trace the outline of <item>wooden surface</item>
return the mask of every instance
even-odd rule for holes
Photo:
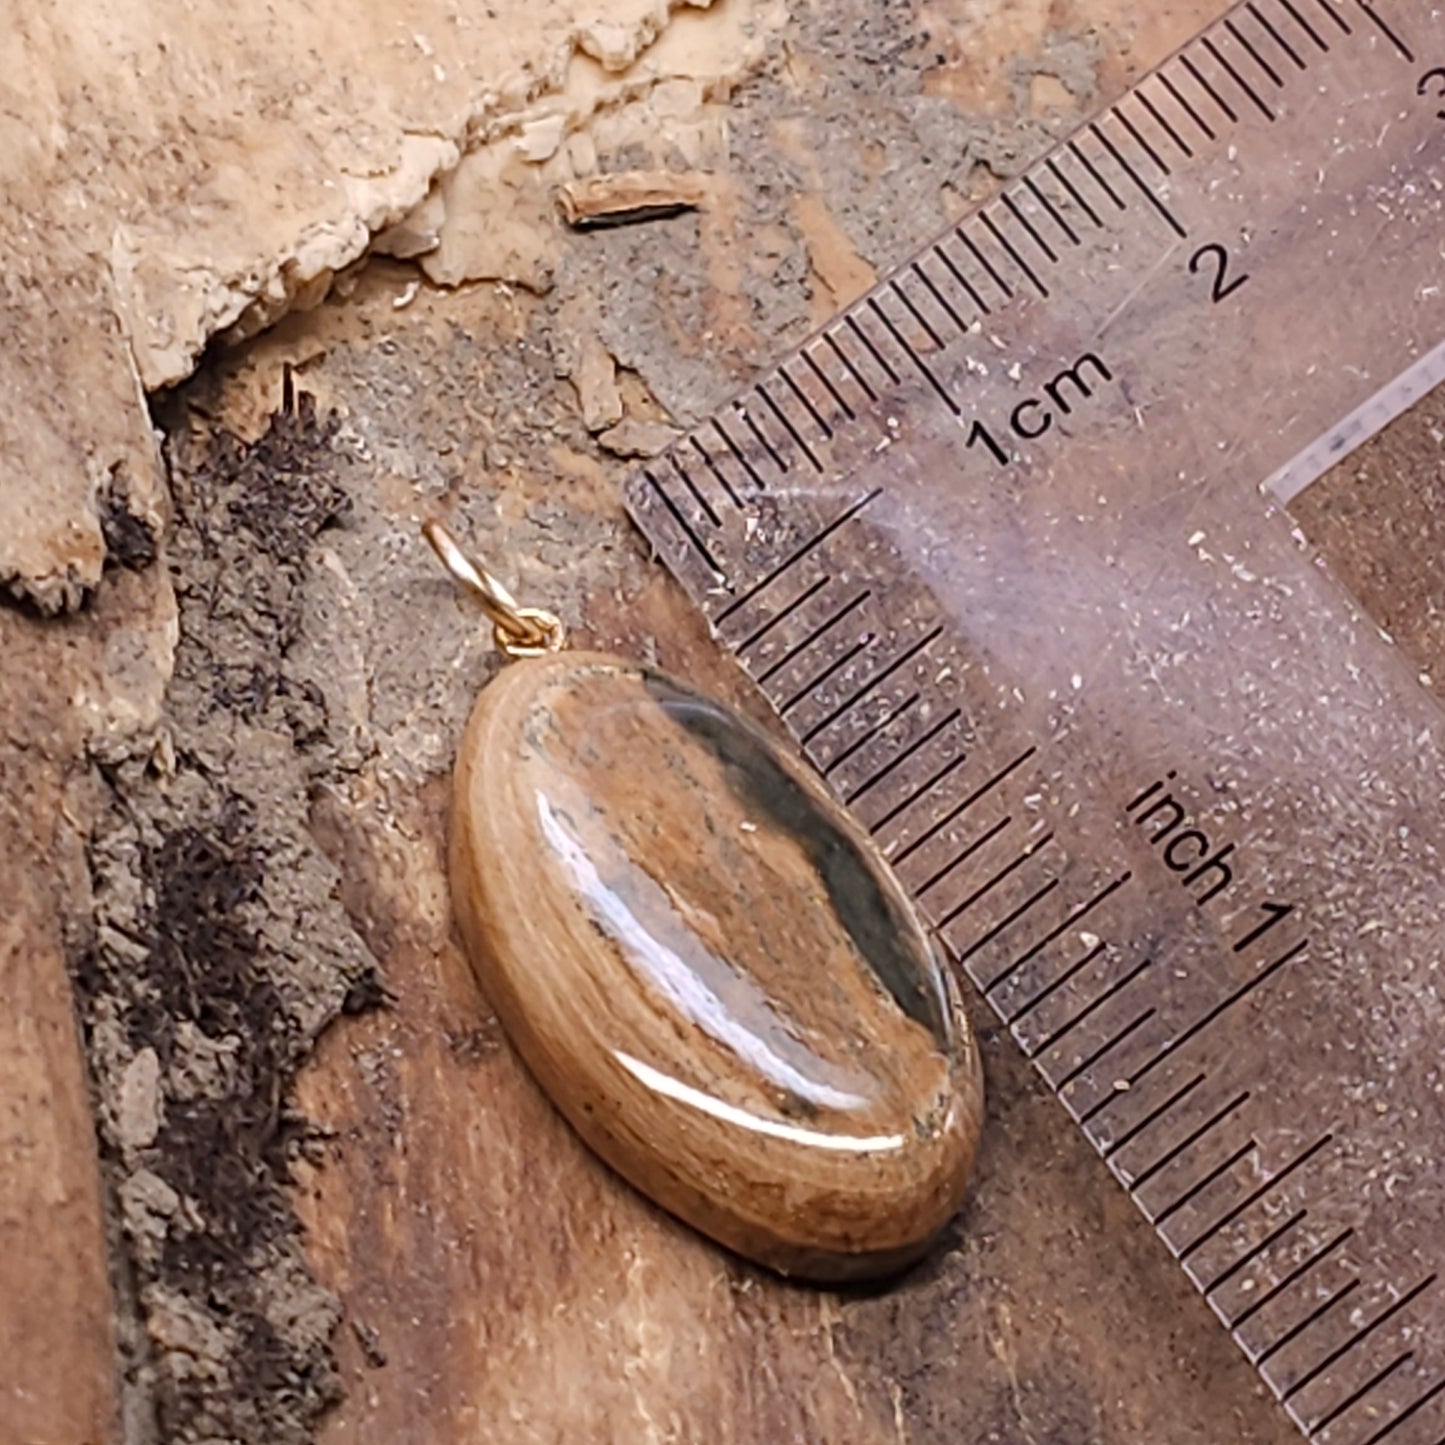
[[[327,1164],[308,1175],[303,1205],[318,1263],[387,1364],[374,1368],[361,1341],[342,1337],[354,1393],[331,1420],[327,1439],[435,1439],[920,1440],[960,1438],[1150,1440],[1162,1414],[1178,1422],[1173,1439],[1287,1441],[1290,1430],[1255,1392],[1247,1371],[1055,1108],[1040,1098],[1005,1042],[990,1033],[985,1043],[993,1103],[977,1187],[943,1255],[892,1293],[844,1299],[787,1286],[730,1263],[610,1180],[540,1100],[479,1003],[453,939],[441,877],[446,754],[428,783],[370,784],[329,820],[353,906],[386,964],[396,1008],[331,1034],[302,1090],[307,1111],[338,1131]],[[494,555],[516,557],[530,595],[543,597],[553,568],[566,600],[565,569],[583,555],[609,580],[584,592],[571,616],[586,643],[640,653],[655,639],[661,663],[706,687],[735,692],[739,685],[619,521],[613,487],[548,439],[514,435],[516,466],[568,477],[565,523],[540,485],[513,511],[516,487],[469,482],[464,504]],[[444,590],[408,620],[433,654],[456,728],[489,669],[485,641]],[[508,322],[480,302],[435,360],[445,370]],[[415,506],[404,494],[392,514],[399,529]],[[382,623],[367,645],[394,648]],[[417,577],[434,564],[418,551]]]
[[[730,1259],[643,1201],[591,1158],[526,1077],[473,983],[453,933],[443,856],[450,764],[468,709],[492,670],[487,632],[465,613],[414,531],[423,512],[449,507],[497,559],[515,563],[519,591],[565,613],[578,642],[654,660],[702,688],[758,706],[620,516],[617,462],[592,437],[621,416],[648,427],[697,414],[870,279],[876,268],[1222,9],[1217,0],[1062,0],[1014,5],[798,1],[762,70],[735,98],[693,58],[671,50],[643,106],[614,94],[585,135],[611,169],[690,166],[709,172],[706,205],[695,215],[579,238],[559,227],[548,186],[480,161],[448,187],[457,226],[426,272],[461,289],[415,291],[416,267],[384,261],[367,268],[353,292],[212,363],[162,417],[174,437],[259,436],[280,395],[283,361],[342,421],[332,433],[296,429],[254,451],[228,441],[228,489],[215,501],[182,447],[171,481],[182,506],[167,565],[150,565],[143,528],[81,622],[0,615],[2,819],[7,1011],[0,1028],[7,1169],[0,1178],[0,1443],[97,1440],[116,1413],[95,1149],[60,964],[84,959],[91,926],[95,820],[135,807],[160,778],[250,801],[275,858],[253,910],[299,1015],[324,1020],[339,1004],[306,982],[332,940],[381,964],[387,1003],[324,1032],[294,1101],[323,1131],[290,1146],[307,1257],[344,1309],[335,1341],[347,1397],[319,1426],[324,1442],[735,1442],[1286,1445],[1297,1437],[1014,1048],[977,1014],[991,1103],[974,1189],[940,1249],[894,1289],[839,1294],[791,1286]],[[1301,499],[1300,515],[1428,674],[1445,676],[1438,578],[1445,408],[1434,398],[1368,455]],[[157,1439],[142,1308],[117,1300],[128,1445]],[[275,703],[219,731],[201,716],[243,670],[263,678]],[[312,482],[345,491],[347,521],[285,529],[313,505]],[[125,1094],[102,1067],[96,1096],[111,1136]],[[704,49],[727,50],[736,5],[720,0]],[[247,487],[266,492],[279,521],[237,509]],[[128,1236],[119,1244],[122,1281],[145,1255]],[[161,708],[177,654],[177,578],[184,667]]]
[[[115,1381],[113,1312],[94,1122],[67,964],[81,952],[89,925],[82,906],[88,890],[83,845],[90,793],[81,764],[84,737],[117,721],[116,708],[140,722],[155,721],[162,681],[142,650],[125,659],[120,639],[163,630],[171,608],[157,577],[121,577],[104,604],[82,619],[52,624],[0,609],[0,654],[6,665],[0,690],[0,896],[6,901],[0,931],[0,1218],[0,1440],[6,1445],[102,1445],[116,1438],[121,1408]]]
[[[7,343],[0,364],[6,423],[0,435],[0,586],[51,612],[79,608],[107,565],[126,562],[127,536],[158,533],[165,519],[165,481],[143,394],[186,378],[216,333],[251,334],[291,308],[320,302],[337,275],[446,179],[483,136],[510,130],[549,107],[577,118],[649,83],[658,68],[631,64],[691,0],[507,0],[482,10],[450,0],[317,0],[303,7],[156,0],[41,7],[14,0],[0,8],[8,62],[0,166],[9,205],[0,220],[6,275],[0,317]],[[447,246],[451,275],[492,275],[508,227],[496,216],[486,237]],[[713,34],[726,71],[747,47]],[[747,30],[748,0],[733,0],[733,30]],[[416,255],[415,233],[381,242]]]
[[[7,907],[0,929],[0,984],[6,1004],[0,1022],[0,1158],[0,1284],[0,1437],[28,1445],[103,1445],[113,1428],[111,1317],[93,1128],[81,1066],[79,1041],[50,881],[35,864],[37,851],[52,842],[11,815],[0,818],[0,876]],[[53,773],[33,800],[53,816],[58,803]]]
[[[521,1069],[468,979],[440,885],[446,787],[439,777],[384,821],[398,799],[367,792],[362,808],[331,819],[331,842],[397,997],[394,1009],[332,1033],[302,1087],[307,1110],[338,1130],[328,1163],[307,1176],[301,1204],[319,1269],[340,1290],[359,1333],[340,1342],[353,1392],[323,1430],[325,1440],[908,1441],[1249,1442],[1283,1445],[1297,1437],[1197,1297],[1002,1036],[980,1017],[991,1103],[977,1182],[943,1251],[892,1290],[842,1296],[790,1286],[728,1259],[618,1185],[561,1124]],[[1373,579],[1370,601],[1402,622],[1430,614],[1432,507],[1445,485],[1440,438],[1445,402],[1437,398],[1360,460],[1307,495],[1300,508],[1354,574]],[[584,525],[613,580],[572,617],[589,643],[642,652],[655,637],[663,664],[723,693],[738,683],[653,571],[619,558],[610,487],[575,483],[568,506],[598,519]],[[1411,625],[1399,635],[1428,668],[1445,662],[1429,630]],[[524,520],[504,529],[525,559],[538,536]],[[502,491],[478,501],[482,519],[507,506]],[[1406,546],[1390,537],[1405,517],[1421,530]],[[478,685],[489,670],[479,650],[466,646]]]

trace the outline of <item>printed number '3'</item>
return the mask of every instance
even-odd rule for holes
[[[1417,94],[1423,97],[1445,100],[1445,65],[1426,72],[1421,78],[1417,87]],[[1445,107],[1436,112],[1438,118],[1445,122]]]

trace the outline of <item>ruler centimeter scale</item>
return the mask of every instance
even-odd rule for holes
[[[969,218],[922,251],[628,484],[631,513],[835,791],[878,842],[938,933],[1297,1423],[1318,1445],[1445,1445],[1445,716],[1399,653],[1329,576],[1272,499],[1291,495],[1445,375],[1445,16],[1433,0],[1245,0]]]

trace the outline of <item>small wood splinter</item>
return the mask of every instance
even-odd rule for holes
[[[706,178],[695,174],[660,171],[629,171],[596,176],[568,183],[561,188],[559,196],[562,212],[569,225],[580,230],[631,224],[667,217],[701,207],[707,196]]]

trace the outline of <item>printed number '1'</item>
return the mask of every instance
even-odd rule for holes
[[[1221,303],[1246,283],[1250,279],[1247,274],[1232,278],[1228,276],[1230,258],[1225,247],[1218,243],[1209,243],[1200,248],[1190,259],[1189,268],[1191,274],[1198,275],[1207,264],[1212,263],[1214,273],[1212,283],[1212,299],[1215,304]]]

